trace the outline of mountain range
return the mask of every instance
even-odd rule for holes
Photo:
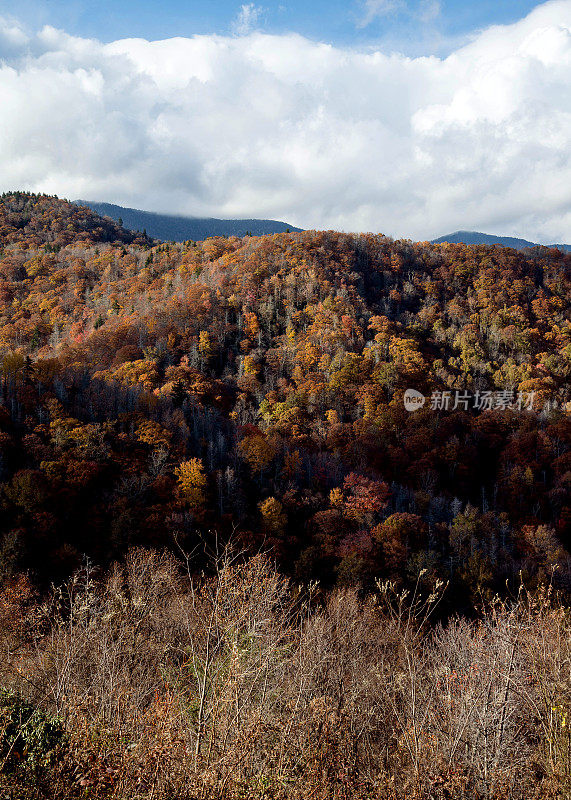
[[[533,242],[523,239],[506,236],[497,236],[474,231],[467,231],[461,230],[432,240],[432,243],[437,244],[446,242],[451,243],[463,243],[469,245],[491,245],[495,244],[519,250],[541,246],[543,246]],[[566,252],[571,252],[571,245],[567,244],[552,244],[544,246],[553,247]]]
[[[196,217],[155,213],[109,203],[77,199],[75,203],[89,208],[101,216],[110,218],[128,230],[143,232],[157,240],[180,242],[190,240],[199,241],[216,236],[230,236],[261,235],[288,232],[300,232],[302,229],[281,221],[264,219],[228,219]],[[499,245],[519,250],[541,246],[537,243],[524,239],[507,236],[497,236],[475,231],[460,230],[431,240],[432,244],[449,243],[463,243],[469,245]],[[554,247],[566,252],[571,252],[571,244],[552,244],[547,246]]]
[[[280,221],[261,219],[229,219],[205,218],[160,214],[121,206],[109,203],[84,200],[77,200],[76,204],[88,207],[99,215],[109,217],[129,230],[144,231],[150,236],[158,240],[181,242],[190,240],[197,241],[216,236],[233,236],[242,237],[249,234],[256,236],[286,232],[299,232],[301,229]]]

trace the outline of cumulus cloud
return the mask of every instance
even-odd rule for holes
[[[122,40],[107,44],[75,37],[49,27],[29,36],[12,23],[0,23],[0,190],[24,188],[169,212],[209,216],[274,217],[305,227],[369,230],[424,239],[460,228],[473,228],[545,241],[571,239],[571,0],[552,0],[513,25],[489,28],[446,58],[412,58],[368,50],[361,52],[313,42],[297,35],[270,36],[255,32],[240,37],[200,36],[159,41]]]

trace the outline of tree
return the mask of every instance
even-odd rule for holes
[[[282,504],[274,497],[270,497],[258,505],[261,513],[263,527],[271,536],[280,536],[283,532],[287,523],[287,517],[283,510]]]
[[[426,530],[427,526],[418,515],[400,512],[391,515],[372,531],[374,537],[380,545],[386,568],[392,574],[398,574],[402,572],[412,552],[417,550],[425,544]]]
[[[175,408],[180,408],[184,402],[188,395],[187,389],[185,383],[182,379],[178,379],[173,383],[171,391],[171,396],[173,404]]]
[[[207,478],[204,471],[204,467],[201,460],[197,458],[193,458],[188,461],[183,462],[173,470],[177,477],[179,490],[185,502],[189,505],[192,510],[197,512],[202,510],[206,501],[206,496]]]
[[[276,453],[275,448],[262,433],[247,436],[240,441],[240,451],[243,457],[254,472],[259,472],[261,477],[263,470],[267,468],[272,461]]]

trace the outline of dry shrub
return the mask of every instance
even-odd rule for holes
[[[261,555],[245,560],[227,551],[215,559],[210,574],[195,576],[190,565],[167,554],[137,549],[104,577],[87,566],[43,605],[32,607],[28,585],[12,583],[0,597],[0,635],[4,656],[2,681],[26,694],[28,702],[65,727],[67,751],[51,783],[54,798],[177,800],[220,798],[404,800],[495,800],[567,797],[571,792],[571,625],[568,611],[555,604],[549,590],[527,595],[524,591],[512,602],[487,603],[477,620],[454,619],[444,626],[430,626],[430,617],[443,586],[433,595],[398,593],[391,584],[379,585],[377,597],[361,598],[355,590],[338,590],[317,605],[312,589],[301,593],[280,576],[269,558]],[[25,786],[19,796],[32,796]]]

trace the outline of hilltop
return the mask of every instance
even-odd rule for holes
[[[124,229],[109,218],[104,218],[86,207],[82,207],[56,197],[26,192],[9,192],[0,195],[0,243],[4,246],[19,242],[30,248],[38,247],[57,243],[58,247],[74,244],[80,246],[87,246],[97,243],[106,243],[135,244],[143,247],[150,244],[152,240],[143,234]]]

